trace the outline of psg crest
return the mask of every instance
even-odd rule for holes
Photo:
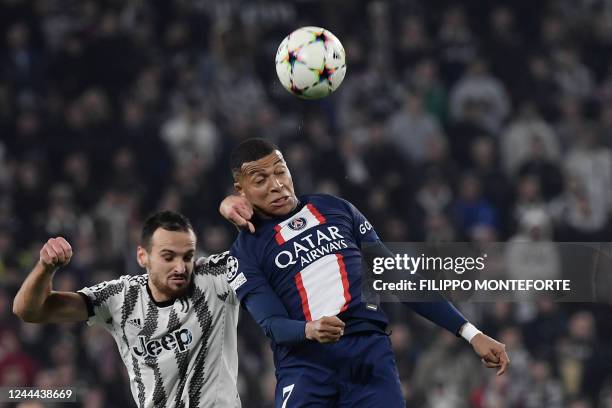
[[[301,217],[298,217],[289,222],[288,227],[293,230],[296,231],[300,230],[306,227],[307,222],[305,218]]]

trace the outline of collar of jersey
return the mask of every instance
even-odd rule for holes
[[[165,307],[172,306],[177,298],[167,299],[169,300],[159,302],[155,300],[150,290],[149,284],[149,280],[147,280],[146,289],[149,297],[154,304],[158,307]],[[190,295],[192,293],[194,284],[193,281],[193,275],[192,273],[192,278],[191,280],[188,294]]]

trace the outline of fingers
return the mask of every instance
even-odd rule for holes
[[[483,358],[481,360],[484,365],[488,368],[496,368],[500,367],[500,364],[497,362],[492,362],[487,360]]]
[[[225,198],[220,205],[219,210],[222,216],[234,224],[241,228],[248,228],[252,234],[255,230],[254,225],[249,221],[253,216],[253,209],[250,203],[244,197],[232,195]]]
[[[343,333],[344,329],[340,327],[331,326],[327,325],[325,325],[320,328],[320,332],[330,335],[335,336],[341,336]]]
[[[343,336],[345,324],[340,319],[335,316],[327,316],[312,322],[308,322],[307,327],[307,331],[309,326],[312,327],[312,334],[309,338],[317,341],[320,343],[329,343],[336,342]]]
[[[507,370],[510,364],[510,361],[508,356],[506,352],[504,350],[500,355],[499,357],[500,363],[499,362],[500,368],[497,372],[497,376],[503,375]]]
[[[41,261],[46,265],[53,265],[57,263],[57,255],[53,252],[51,252],[49,247],[45,245],[41,250],[40,253]]]
[[[251,219],[253,215],[253,210],[251,206],[250,205],[248,206],[244,204],[239,204],[234,207],[235,211],[243,218],[247,220]]]
[[[52,238],[47,241],[40,252],[41,261],[47,266],[62,266],[66,264],[70,261],[72,254],[72,249],[69,243],[63,237],[58,237],[56,238]]]
[[[241,228],[248,228],[251,233],[255,233],[255,228],[253,222],[249,221],[250,217],[244,213],[241,213],[235,209],[229,213],[228,216],[229,221]],[[252,217],[252,211],[251,214]]]
[[[505,345],[485,335],[482,336],[474,337],[475,341],[471,342],[477,354],[482,357],[481,358],[484,365],[489,368],[498,368],[497,375],[503,375],[508,369],[510,362]]]
[[[336,316],[330,316],[328,317],[323,317],[321,320],[322,326],[322,330],[341,336],[344,332],[345,323]]]
[[[321,317],[321,321],[327,324],[332,326],[344,328],[345,327],[345,323],[336,316],[326,316],[322,318]]]
[[[250,221],[253,216],[253,209],[246,199],[239,197],[237,199],[241,200],[235,203],[232,208],[233,218],[235,218],[237,222],[234,222],[239,226],[244,228],[248,228],[251,233],[255,233],[255,227]]]
[[[58,260],[60,263],[64,263],[70,259],[71,255],[71,248],[67,241],[63,238],[59,237],[54,239],[50,239],[48,242],[58,256]]]
[[[489,362],[497,364],[499,363],[499,358],[493,353],[495,352],[490,352],[483,356],[483,358],[484,360]]]

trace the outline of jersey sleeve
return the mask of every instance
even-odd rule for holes
[[[367,242],[375,242],[380,240],[373,226],[359,210],[350,202],[341,199],[345,206],[351,219],[354,234],[357,244],[360,245]]]
[[[261,327],[267,337],[269,337],[275,344],[288,346],[297,344],[305,340],[305,331],[306,321],[295,320],[290,318],[284,306],[279,298],[272,288],[267,284],[256,287],[243,297],[243,303],[244,306]]]
[[[230,255],[232,259],[232,263],[231,272],[229,268],[227,277],[230,286],[236,293],[239,300],[241,300],[249,293],[259,288],[268,284],[262,269],[259,265],[259,263],[255,256],[249,251],[244,242],[238,239],[234,244],[230,250]]]
[[[239,303],[235,292],[230,286],[228,281],[229,271],[233,264],[233,260],[228,251],[218,254],[213,254],[207,257],[203,257],[196,260],[194,275],[194,284],[201,287],[203,292],[207,289],[203,286],[212,286],[218,298],[222,299],[231,304],[235,304]]]
[[[101,282],[93,286],[86,287],[76,292],[83,297],[86,304],[89,316],[87,325],[100,324],[106,327],[112,325],[113,315],[117,310],[121,310],[121,306],[124,298],[124,290],[128,283],[130,276],[126,275],[114,280]]]

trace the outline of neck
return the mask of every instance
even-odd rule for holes
[[[172,297],[162,292],[152,283],[150,279],[149,279],[147,283],[147,287],[150,295],[154,301],[154,302],[159,303],[167,302],[173,299],[172,298]]]

